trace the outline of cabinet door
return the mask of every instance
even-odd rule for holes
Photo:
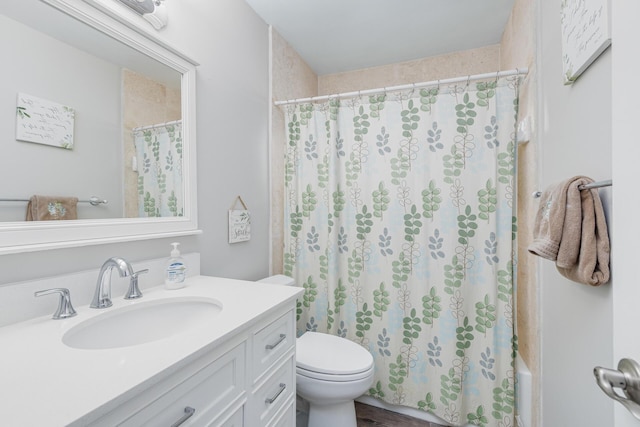
[[[118,425],[133,427],[149,426],[151,427],[172,425],[185,416],[185,407],[196,409],[193,415],[184,422],[183,426],[198,425],[208,425],[232,405],[245,395],[245,343],[242,343],[175,387]]]
[[[210,424],[205,424],[209,427],[244,427],[244,406],[242,406],[237,409],[228,417],[221,416]]]

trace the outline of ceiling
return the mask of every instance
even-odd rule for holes
[[[499,42],[511,11],[514,0],[246,0],[261,17],[278,31],[305,60],[318,75],[322,75],[400,62],[495,44]]]

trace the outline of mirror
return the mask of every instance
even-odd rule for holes
[[[68,246],[154,237],[197,233],[195,185],[195,62],[136,30],[130,23],[113,19],[87,3],[64,0],[22,0],[0,4],[0,44],[4,59],[0,82],[0,132],[4,153],[0,158],[0,175],[4,183],[0,195],[0,253]],[[78,198],[77,216],[64,217],[65,221],[25,221],[28,199],[34,195]],[[42,218],[49,219],[52,203],[31,206],[30,213],[44,212]],[[53,211],[69,214],[65,198]],[[88,203],[94,196],[109,203]]]

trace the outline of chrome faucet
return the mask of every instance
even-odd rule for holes
[[[106,308],[112,306],[111,295],[111,273],[114,266],[118,270],[120,277],[133,277],[135,273],[133,271],[131,264],[122,258],[117,257],[110,258],[103,264],[99,273],[95,291],[93,299],[90,305],[91,308]]]

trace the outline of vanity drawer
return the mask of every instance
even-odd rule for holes
[[[185,407],[195,408],[194,414],[182,426],[209,425],[216,425],[215,419],[226,410],[244,394],[245,384],[245,343],[242,343],[199,371],[146,406],[142,410],[138,411],[119,425],[135,427],[146,426],[171,426],[185,415]]]
[[[273,364],[284,354],[295,345],[295,316],[293,310],[288,312],[254,334],[253,345],[253,380],[255,384],[269,367]]]
[[[254,425],[266,426],[287,402],[294,400],[295,394],[295,360],[293,356],[285,361],[254,393],[254,408],[260,420]]]
[[[296,427],[296,401],[294,397],[287,403],[281,412],[274,417],[272,421],[267,424],[267,427]]]

